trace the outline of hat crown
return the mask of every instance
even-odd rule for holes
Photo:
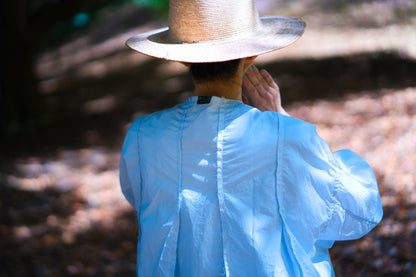
[[[182,42],[189,43],[201,41],[214,40],[242,35],[254,31],[261,25],[258,12],[256,8],[254,0],[170,0],[169,23],[170,35],[176,40]]]

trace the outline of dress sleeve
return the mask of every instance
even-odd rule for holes
[[[137,210],[139,206],[140,194],[141,178],[139,162],[139,153],[138,138],[139,120],[135,120],[129,129],[126,135],[121,153],[119,168],[119,178],[122,192],[127,201]]]
[[[314,243],[318,240],[324,240],[328,241],[356,239],[366,234],[380,222],[383,214],[376,178],[371,168],[362,157],[349,150],[343,150],[332,153],[326,143],[317,133],[314,125],[292,118],[283,118],[279,122],[279,143],[277,181],[277,196],[279,203],[279,209],[291,237],[296,239],[296,243],[299,247],[312,249]]]
[[[320,238],[325,239],[342,240],[357,239],[369,232],[372,229],[381,221],[383,214],[382,206],[376,178],[369,164],[361,157],[350,150],[340,150],[332,154],[335,163],[336,175],[335,187],[333,196],[339,208],[334,210],[327,224],[321,229]]]

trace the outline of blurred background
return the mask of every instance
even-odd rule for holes
[[[0,276],[135,276],[137,232],[136,215],[121,195],[118,180],[118,161],[124,135],[131,122],[140,115],[170,107],[185,100],[192,90],[192,84],[185,67],[177,63],[156,60],[131,51],[123,44],[129,36],[167,25],[168,0],[7,0],[1,2],[1,21],[3,33],[1,45],[0,138]],[[257,0],[261,15],[279,15],[301,17],[307,24],[306,32],[300,40],[288,48],[258,57],[257,65],[270,71],[280,86],[284,105],[292,116],[317,124],[318,131],[334,151],[343,148],[350,148],[364,157],[374,169],[379,182],[385,214],[383,221],[368,235],[357,241],[336,243],[331,252],[337,276],[416,276],[416,0]]]

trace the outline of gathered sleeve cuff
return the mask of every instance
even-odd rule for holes
[[[122,192],[127,201],[137,210],[140,200],[140,196],[141,176],[139,162],[139,149],[138,136],[140,121],[136,120],[131,126],[128,131],[126,135],[121,153],[119,168],[119,178]]]
[[[280,206],[279,210],[291,236],[301,248],[305,247],[311,249],[313,244],[318,240],[324,240],[328,241],[357,239],[366,234],[380,222],[383,214],[377,182],[372,169],[363,158],[349,150],[343,150],[332,153],[326,143],[317,133],[314,125],[293,118],[283,117],[279,121],[279,145],[277,179],[277,196]]]
[[[321,231],[320,237],[338,240],[343,240],[358,239],[367,233],[377,225],[383,217],[383,213],[379,191],[376,178],[369,164],[360,156],[350,150],[341,150],[333,153],[332,156],[336,164],[336,181],[333,196],[338,204],[338,208],[334,210],[328,222]]]

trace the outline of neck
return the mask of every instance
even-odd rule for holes
[[[201,82],[195,83],[195,88],[193,92],[193,96],[212,96],[223,97],[227,99],[242,100],[242,80],[237,80],[240,78],[232,78],[234,79],[223,81],[211,81]]]
[[[195,88],[193,92],[193,96],[212,96],[223,97],[227,99],[230,99],[242,101],[242,86],[243,76],[246,71],[248,67],[252,65],[255,57],[243,58],[235,74],[232,78],[224,80],[220,80],[200,82],[194,82]]]

